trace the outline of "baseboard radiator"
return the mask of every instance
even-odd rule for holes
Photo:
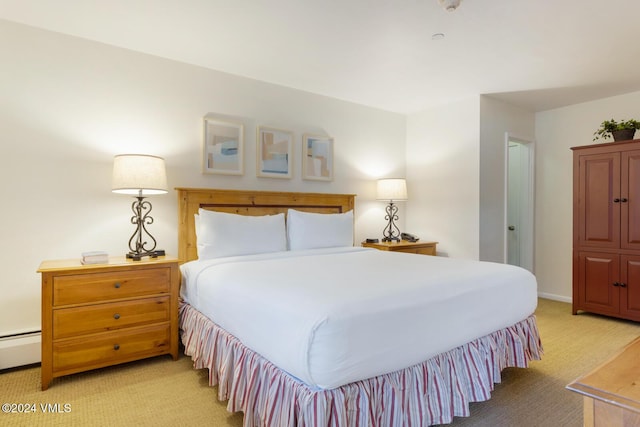
[[[41,331],[31,331],[10,335],[0,336],[0,370],[20,366],[38,363],[41,361]]]

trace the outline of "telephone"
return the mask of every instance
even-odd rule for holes
[[[409,233],[403,232],[401,234],[401,239],[404,240],[411,242],[416,242],[420,239],[418,237]]]

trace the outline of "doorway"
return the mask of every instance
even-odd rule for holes
[[[505,263],[520,266],[532,272],[534,264],[534,160],[534,142],[513,137],[507,133],[505,137],[506,143],[505,188]]]

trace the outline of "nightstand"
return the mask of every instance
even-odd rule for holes
[[[438,242],[411,242],[402,240],[399,242],[388,242],[370,243],[362,242],[362,247],[369,247],[384,251],[388,251],[408,253],[427,255],[436,255],[436,247]]]
[[[42,277],[42,361],[41,366],[42,390],[46,390],[53,378],[93,369],[169,353],[176,361],[178,357],[178,298],[180,275],[177,258],[165,257],[140,261],[133,261],[124,257],[114,257],[106,264],[81,265],[80,260],[43,261],[38,270]]]

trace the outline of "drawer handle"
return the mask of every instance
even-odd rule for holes
[[[113,347],[114,350],[119,350],[120,348],[121,347],[117,344],[116,343]]]
[[[113,318],[117,320],[120,318],[120,314],[117,313],[113,315]]]
[[[117,282],[114,284],[115,289],[116,288],[120,288],[121,287],[121,283]]]

